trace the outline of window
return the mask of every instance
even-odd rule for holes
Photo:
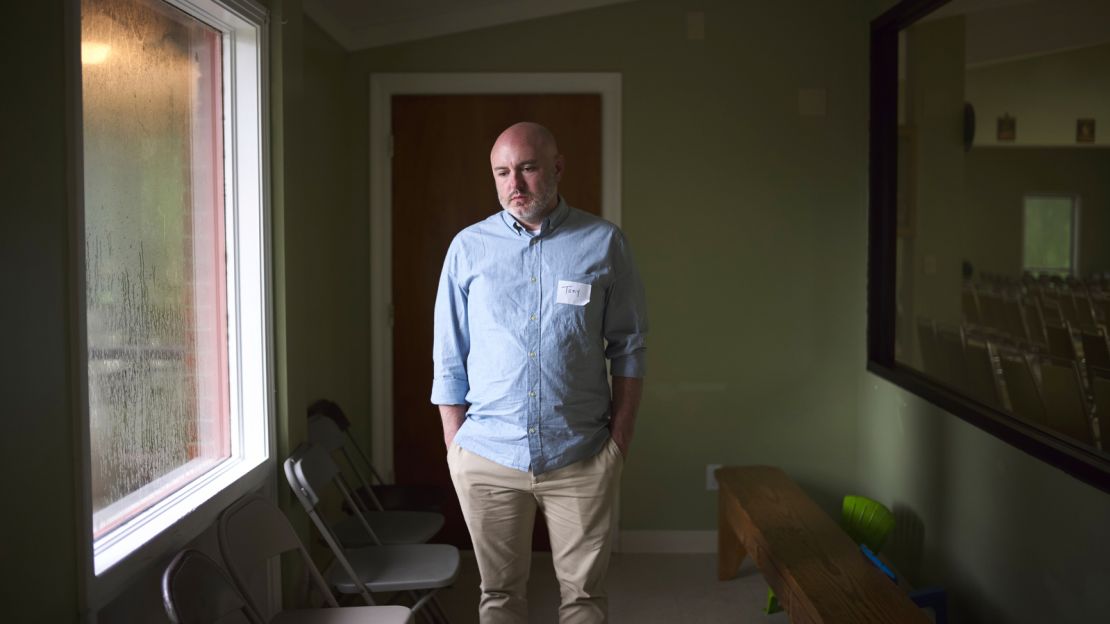
[[[266,461],[270,450],[266,212],[263,189],[261,13],[236,1],[236,9],[208,0],[81,0],[81,31],[86,317],[89,445],[88,462],[95,574],[101,573]]]
[[[1072,275],[1076,270],[1079,198],[1068,195],[1025,195],[1023,199],[1023,270],[1035,274]]]

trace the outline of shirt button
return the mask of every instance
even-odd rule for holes
[[[533,284],[534,283],[537,281],[537,278],[534,276],[532,276],[530,280]]]
[[[535,392],[533,391],[529,391],[528,396],[531,397],[535,397]]]
[[[536,355],[535,352],[529,352],[529,356],[532,358],[535,358]]]
[[[536,428],[534,427],[532,427],[528,430],[530,434],[535,434],[536,432]]]
[[[537,315],[533,314],[529,317],[532,321],[536,320],[536,316]]]

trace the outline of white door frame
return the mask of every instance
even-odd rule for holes
[[[616,73],[472,73],[430,74],[370,74],[370,207],[371,406],[372,462],[386,481],[394,482],[393,441],[393,376],[391,236],[392,176],[391,98],[395,95],[438,94],[517,94],[598,93],[601,97],[601,185],[602,217],[620,226],[621,212],[621,75]]]

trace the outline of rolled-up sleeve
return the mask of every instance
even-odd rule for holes
[[[610,362],[610,372],[611,376],[642,377],[646,374],[646,349],[645,340],[648,329],[647,309],[644,288],[629,246],[623,234],[618,234],[614,242],[614,281],[608,294],[605,313],[603,333],[607,343],[605,353]]]
[[[470,347],[467,312],[467,292],[457,277],[460,261],[460,250],[457,238],[449,247],[444,263],[439,282],[434,312],[433,363],[433,379],[431,395],[431,403],[438,405],[465,405],[469,386],[466,365]]]

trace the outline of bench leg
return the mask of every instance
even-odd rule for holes
[[[729,520],[727,510],[727,505],[722,491],[718,505],[718,580],[729,580],[736,577],[740,566],[747,554],[746,550],[739,540],[735,529]]]

